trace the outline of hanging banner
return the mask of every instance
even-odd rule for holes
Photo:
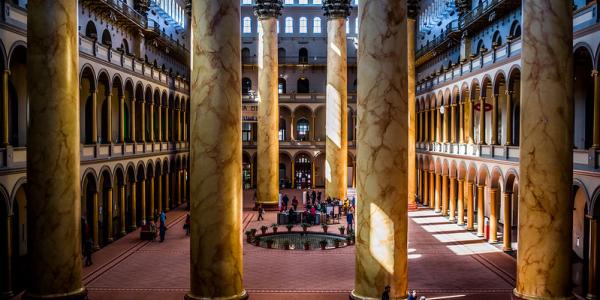
[[[243,103],[242,106],[242,121],[245,122],[257,122],[257,113],[258,107],[257,103]]]

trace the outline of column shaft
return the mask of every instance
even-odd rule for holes
[[[27,188],[28,240],[33,242],[28,244],[29,259],[28,278],[29,285],[22,299],[54,299],[58,298],[81,299],[85,298],[87,293],[82,283],[81,232],[80,143],[79,105],[78,8],[77,1],[59,0],[54,1],[30,0],[28,4],[27,39],[27,76],[30,122],[28,130],[27,151]]]
[[[450,124],[450,135],[451,143],[455,143],[457,142],[456,135],[456,104],[452,104],[450,107],[451,109],[450,115],[451,119]]]
[[[119,124],[119,142],[121,143],[125,143],[125,100],[124,96],[120,98],[120,106],[119,113],[120,111]]]
[[[435,197],[436,199],[435,192],[435,175],[434,171],[430,171],[429,173],[429,177],[430,185],[429,183],[430,188],[429,199],[429,206],[430,208],[434,208],[435,206]]]
[[[484,195],[485,187],[483,184],[479,184],[478,186],[477,184],[477,235],[481,237],[482,236],[484,236],[484,226],[485,221],[484,210]]]
[[[142,179],[141,181],[140,179],[140,187],[141,211],[142,213],[141,218],[142,222],[145,222],[147,220],[146,209],[146,201],[147,203],[146,196],[146,180]]]
[[[466,229],[470,231],[474,230],[474,212],[473,201],[474,203],[473,194],[473,190],[474,184],[471,182],[467,182],[467,227]]]
[[[258,93],[260,98],[260,102],[258,106],[257,176],[257,203],[269,206],[276,206],[278,202],[279,143],[278,139],[279,121],[278,90],[278,64],[277,21],[275,17],[259,18],[259,24],[260,28],[259,35],[258,59],[259,65],[258,71],[259,81]]]
[[[466,136],[464,115],[465,114],[464,107],[464,103],[461,101],[459,104],[459,137],[458,142],[461,143],[466,143],[465,134]]]
[[[96,144],[98,141],[98,132],[97,111],[97,92],[93,90],[92,95],[92,143]]]
[[[443,127],[442,120],[442,116],[440,110],[441,106],[443,105],[440,105],[440,107],[436,107],[435,111],[436,115],[436,141],[437,143],[441,143],[443,142],[442,135],[442,125]]]
[[[407,199],[408,187],[401,182],[408,182],[408,154],[409,140],[408,107],[407,40],[406,1],[384,0],[360,1],[358,10],[362,12],[360,19],[358,81],[359,82],[358,97],[359,128],[357,146],[357,191],[358,195],[357,220],[356,267],[355,288],[350,296],[355,299],[379,299],[385,286],[391,286],[390,299],[399,299],[407,297],[408,280],[407,275],[407,202],[397,199]],[[378,245],[375,251],[372,245]]]
[[[441,212],[442,192],[442,178],[441,174],[435,174],[435,201],[434,206],[435,212]]]
[[[474,102],[470,99],[469,95],[466,101],[468,109],[468,128],[467,132],[468,138],[467,142],[473,145],[475,136],[474,131],[474,124],[475,126],[474,119],[475,118],[474,111]]]
[[[591,218],[589,220],[589,238],[590,236],[589,245],[588,274],[588,284],[587,299],[597,299],[599,286],[598,285],[598,279],[600,268],[598,265],[600,257],[598,257],[600,251],[599,246],[600,248],[598,237],[598,220]]]
[[[99,205],[98,192],[94,192],[93,195],[93,204],[92,219],[93,241],[93,247],[95,248],[99,248]]]
[[[433,107],[430,111],[431,116],[429,117],[431,118],[430,123],[431,121],[430,128],[430,141],[431,143],[435,143],[436,141],[436,111]]]
[[[146,123],[145,125],[146,117],[145,110],[146,102],[142,101],[140,101],[141,112],[140,117],[141,123],[140,121],[141,127],[141,142],[144,143],[145,143],[146,139],[146,130],[145,132]]]
[[[593,93],[594,93],[593,118],[593,143],[592,148],[600,148],[600,77],[597,70],[593,70],[592,75],[594,84],[594,88]]]
[[[157,117],[158,126],[157,135],[157,141],[160,143],[162,143],[163,139],[162,140],[163,135],[163,131],[162,114],[163,107],[160,103],[157,107],[157,112],[158,110]]]
[[[422,112],[423,116],[424,127],[423,132],[423,141],[425,142],[429,142],[429,115],[428,110],[425,110]]]
[[[493,101],[492,106],[492,124],[491,141],[491,145],[498,145],[498,134],[499,130],[498,125],[498,111],[499,113],[498,106],[498,99],[499,95],[494,94],[492,98]]]
[[[131,101],[131,106],[130,110],[131,114],[130,123],[130,127],[131,135],[130,133],[131,138],[131,142],[135,143],[137,141],[136,138],[136,103],[135,98],[132,98]]]
[[[163,197],[162,196],[162,175],[158,175],[158,180],[157,193],[156,198],[158,199],[157,204],[157,209],[159,213],[162,212],[163,209],[162,204]]]
[[[107,116],[106,114],[107,121],[107,125],[106,132],[107,140],[103,142],[111,144],[113,142],[112,131],[112,92],[110,91],[106,97],[107,97],[105,101],[107,101]]]
[[[149,132],[150,136],[149,141],[153,143],[154,143],[155,139],[154,138],[154,126],[154,108],[155,104],[151,102],[150,104],[149,119]]]
[[[123,185],[119,187],[120,193],[119,191],[120,197],[119,195],[120,201],[120,220],[121,226],[120,231],[120,235],[123,236],[126,234],[126,199],[125,188],[125,184],[123,184]]]
[[[416,142],[417,125],[416,120],[416,87],[415,52],[415,37],[416,23],[415,19],[409,18],[407,20],[407,40],[408,88],[408,138],[408,203],[408,207],[415,210],[417,206],[415,197],[416,195]]]
[[[455,189],[456,183],[456,178],[454,177],[450,177],[449,188],[449,220],[452,222],[456,221],[455,220],[456,202],[456,197],[455,193],[456,193]]]
[[[479,139],[478,144],[481,145],[486,144],[485,139],[485,118],[485,101],[486,101],[484,96],[481,96],[479,100],[480,107],[479,110],[479,127],[478,125],[479,131]]]
[[[512,229],[512,208],[511,210],[512,202],[512,192],[506,192],[503,197],[504,199],[503,212],[504,216],[503,225],[503,251],[512,251],[511,241]]]
[[[346,195],[347,179],[347,106],[347,83],[346,26],[346,18],[338,17],[329,17],[327,23],[328,44],[327,49],[327,64],[326,107],[326,167],[325,175],[326,195],[335,198],[344,199]],[[312,128],[310,132],[315,132]]]
[[[3,70],[2,85],[3,90],[2,91],[2,96],[3,122],[2,127],[3,131],[3,145],[5,146],[9,144],[9,80],[10,70],[8,69]]]
[[[489,229],[490,233],[489,238],[489,242],[494,243],[498,242],[497,237],[497,230],[498,218],[497,214],[496,205],[497,189],[495,188],[491,188],[490,191],[490,227]]]
[[[165,192],[164,190],[165,200],[165,211],[168,212],[172,206],[170,194],[170,180],[171,176],[170,173],[168,173],[164,176],[165,178],[165,182],[164,186]]]
[[[422,170],[422,174],[421,176],[423,188],[423,204],[424,206],[428,206],[429,204],[429,189],[428,185],[429,179],[429,172],[426,170]]]
[[[523,298],[548,299],[567,298],[571,296],[570,285],[570,267],[571,243],[565,242],[570,240],[572,235],[573,131],[573,29],[572,2],[559,0],[524,1],[522,7],[523,30],[522,41],[522,53],[521,98],[528,100],[522,103],[521,134],[519,169],[519,236],[515,295]]]
[[[458,179],[458,186],[457,184],[458,189],[457,210],[457,224],[459,225],[463,225],[464,223],[464,180],[462,179]]]
[[[444,113],[442,127],[443,125],[442,135],[443,133],[443,141],[444,143],[448,143],[449,141],[449,123],[451,116],[450,105],[444,105]]]
[[[193,66],[190,103],[191,116],[190,173],[191,199],[190,204],[191,224],[190,257],[191,289],[185,299],[247,299],[247,294],[242,285],[243,272],[241,228],[242,208],[242,189],[241,92],[241,65],[240,0],[220,0],[218,1],[195,1],[192,7],[193,56]]]
[[[107,207],[103,208],[106,212],[107,216],[107,222],[106,226],[107,234],[107,238],[108,242],[112,242],[114,238],[113,237],[113,189],[109,187],[106,191],[107,195]]]
[[[148,203],[149,201],[149,214],[151,215],[147,215],[148,220],[153,220],[155,215],[155,182],[154,184],[155,179],[156,178],[152,177],[148,179],[147,178],[149,191],[147,193],[149,197]]]
[[[441,210],[441,215],[443,216],[447,216],[448,214],[448,175],[443,174],[442,179],[442,188],[441,195],[442,193]]]
[[[512,144],[512,133],[513,129],[512,110],[512,100],[513,92],[508,90],[506,92],[506,110],[505,108],[506,114],[506,132],[505,136],[506,136],[505,146],[511,146]]]
[[[131,182],[130,185],[130,190],[131,204],[130,208],[131,214],[131,221],[129,229],[131,231],[135,230],[137,227],[137,216],[136,195],[136,182]]]

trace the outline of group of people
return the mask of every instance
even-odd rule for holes
[[[163,209],[159,215],[158,210],[155,210],[153,218],[149,220],[149,222],[142,221],[142,231],[147,231],[151,232],[155,234],[153,237],[153,241],[155,240],[156,234],[158,231],[159,238],[159,242],[164,242],[165,237],[167,228],[166,225],[166,214]],[[157,227],[156,223],[158,225],[158,229]]]

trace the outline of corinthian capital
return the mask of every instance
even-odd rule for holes
[[[341,18],[346,18],[350,16],[352,7],[350,3],[351,0],[324,0],[323,2],[322,9],[324,10],[324,14],[328,19]]]
[[[254,8],[254,14],[260,19],[273,18],[278,18],[281,14],[281,10],[283,6],[283,0],[256,0]]]

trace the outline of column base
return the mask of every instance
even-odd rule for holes
[[[379,300],[382,298],[380,297],[375,297],[377,298],[362,296],[357,294],[355,290],[352,290],[349,296],[349,300]],[[408,297],[408,295],[405,296],[400,298],[389,298],[392,300],[396,300],[407,299]]]
[[[32,294],[26,291],[22,298],[24,300],[48,299],[65,300],[82,300],[87,299],[87,290],[84,286],[78,290],[67,293],[60,294],[42,295]]]
[[[513,290],[513,295],[512,299],[517,300],[570,300],[575,298],[571,295],[564,297],[553,297],[533,296],[527,295],[519,293],[516,288],[514,289]]]
[[[245,300],[249,298],[248,294],[247,294],[246,290],[243,290],[240,294],[227,297],[202,297],[191,294],[191,292],[186,294],[184,298],[184,300]]]
[[[2,291],[4,292],[0,292],[0,299],[8,299],[13,297],[14,295],[13,291]]]
[[[413,202],[414,203],[409,203],[408,206],[408,211],[414,211],[418,210],[418,208],[417,203]]]
[[[511,252],[514,250],[510,247],[503,247],[503,252]]]

